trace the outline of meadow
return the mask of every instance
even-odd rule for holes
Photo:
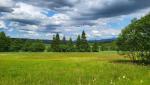
[[[150,66],[148,65],[142,65],[134,64],[130,62],[125,62],[129,59],[119,55],[115,52],[109,52],[89,53],[57,53],[49,52],[51,53],[46,52],[40,53],[21,53],[23,52],[17,53],[8,53],[4,52],[0,53],[0,85],[150,85]]]

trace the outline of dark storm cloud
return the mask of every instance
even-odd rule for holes
[[[61,25],[57,25],[49,24],[45,26],[44,25],[45,29],[44,30],[40,30],[38,31],[46,33],[53,32],[57,29],[61,27]]]
[[[46,8],[52,9],[64,7],[72,7],[76,4],[74,3],[77,3],[81,0],[38,0],[40,1],[34,0],[13,0],[19,2],[21,2],[19,1],[26,3],[28,3],[34,5],[44,7],[48,7]]]
[[[103,1],[103,3],[100,2],[103,0],[95,0],[92,2],[100,1],[99,6],[99,7],[94,8],[95,4],[91,4],[94,5],[88,9],[83,9],[87,7],[83,4],[83,3],[87,2],[88,4],[89,0],[38,0],[40,1],[34,0],[14,0],[14,1],[27,3],[41,7],[45,7],[52,10],[59,12],[62,12],[60,13],[67,11],[73,12],[72,10],[75,8],[77,8],[79,11],[80,16],[76,16],[72,18],[75,19],[80,20],[94,20],[100,18],[113,17],[122,15],[126,15],[148,7],[150,7],[150,0],[123,0]],[[78,8],[78,4],[83,5],[79,7]],[[102,7],[100,6],[105,5]]]
[[[127,15],[133,13],[142,9],[146,9],[146,8],[150,7],[150,0],[126,0],[126,3],[125,0],[120,1],[118,0],[118,3],[116,0],[113,1],[116,1],[116,2],[108,4],[106,3],[104,7],[94,8],[89,9],[88,12],[81,11],[81,15],[80,17],[76,17],[76,19],[88,19],[86,20],[91,19],[95,19],[102,18],[113,17],[123,15]]]
[[[69,25],[78,27],[86,25],[91,26],[96,25],[96,23],[94,21],[90,20],[74,20],[74,21],[69,23],[71,24]]]
[[[14,10],[12,8],[8,7],[1,7],[0,5],[0,12],[12,12]]]
[[[21,19],[9,19],[9,21],[17,22],[20,23],[18,24],[22,26],[25,25],[39,25],[40,23],[40,21],[33,20]]]

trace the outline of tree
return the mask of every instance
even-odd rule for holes
[[[66,38],[67,37],[63,36],[62,43],[63,44],[65,45],[67,43]]]
[[[81,39],[79,34],[76,41],[76,49],[79,53],[81,49]]]
[[[67,52],[67,44],[66,46],[67,43],[67,39],[66,41],[65,35],[62,40],[62,42],[60,46],[62,52]]]
[[[4,32],[0,32],[0,52],[5,52],[9,51],[10,47],[10,42],[11,44],[10,38],[6,36]]]
[[[124,29],[122,31],[118,38],[117,43],[118,47],[120,51],[124,51],[127,52],[128,56],[134,61],[139,60],[146,61],[150,62],[150,42],[149,44],[150,40],[150,28],[149,30],[150,26],[150,14],[147,15],[138,20],[136,19],[132,20],[131,24],[130,24]]]
[[[13,40],[12,38],[11,42],[10,51],[12,51],[16,52],[21,51],[22,48],[24,44],[21,39],[17,39]]]
[[[56,37],[57,36],[53,35],[53,39],[51,43],[51,47],[50,47],[52,51],[55,51],[56,47]],[[50,49],[49,48],[49,50],[50,50]]]
[[[74,45],[71,37],[68,42],[68,47],[67,51],[72,52],[74,51]]]
[[[58,33],[54,36],[53,37],[53,41],[52,39],[51,47],[54,52],[60,52],[61,50],[60,46],[61,44],[60,38]]]
[[[98,43],[95,41],[92,47],[92,51],[94,52],[98,52],[99,50]]]
[[[22,47],[22,51],[29,52],[31,52],[31,46],[33,42],[30,40],[26,40],[24,46]]]
[[[87,40],[86,39],[86,35],[84,31],[82,32],[81,41],[81,52],[89,52],[90,50],[90,48]]]
[[[34,52],[43,52],[45,50],[45,46],[41,41],[37,40],[38,41],[33,42],[30,47],[31,51]]]
[[[56,52],[60,52],[61,51],[60,48],[60,43],[61,45],[59,34],[57,32],[56,36],[56,40],[55,44],[56,46],[55,50]]]

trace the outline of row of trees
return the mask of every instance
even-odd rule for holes
[[[95,43],[89,45],[89,44],[86,38],[86,34],[83,30],[81,37],[80,34],[77,38],[76,42],[73,42],[72,38],[71,38],[68,40],[66,40],[65,35],[61,41],[60,38],[60,37],[58,33],[57,34],[53,36],[53,39],[50,45],[50,47],[49,45],[47,50],[46,46],[47,48],[47,45],[42,42],[43,41],[37,40],[30,40],[26,39],[28,40],[18,39],[13,39],[6,36],[4,32],[0,32],[0,52],[21,52],[19,51],[26,52],[41,52],[45,51],[58,52],[97,52],[99,51],[98,44],[95,40]]]
[[[58,33],[57,34],[53,36],[53,39],[51,45],[51,49],[50,50],[54,52],[90,52],[90,51],[94,52],[98,52],[98,43],[96,42],[92,45],[94,46],[90,46],[86,38],[86,34],[83,30],[81,37],[80,35],[78,35],[76,42],[73,42],[71,37],[68,41],[67,41],[65,37],[65,35],[61,41],[60,38],[60,37]]]
[[[131,24],[126,27],[119,36],[117,41],[118,49],[123,52],[127,53],[130,58],[134,61],[140,60],[146,62],[150,62],[150,14],[146,15],[148,16],[145,16],[138,20],[137,19],[133,19]]]
[[[45,46],[44,43],[43,43],[39,40],[34,41],[30,40],[26,40],[16,39],[12,39],[6,36],[4,32],[0,32],[0,52],[11,52],[9,51],[13,52],[17,52],[21,51],[25,52],[23,51],[28,52],[40,52],[45,50]]]

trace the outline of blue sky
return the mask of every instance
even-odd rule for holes
[[[84,30],[87,34],[88,39],[104,39],[117,37],[121,31],[123,29],[129,24],[133,18],[139,18],[149,13],[150,7],[150,0],[144,0],[146,1],[138,0],[39,0],[41,1],[33,0],[0,0],[0,31],[4,31],[8,36],[18,38],[22,38],[43,39],[52,39],[52,37],[55,33],[59,32],[61,37],[66,36],[67,38],[71,37],[74,39]],[[124,3],[125,4],[120,4],[120,3]]]

